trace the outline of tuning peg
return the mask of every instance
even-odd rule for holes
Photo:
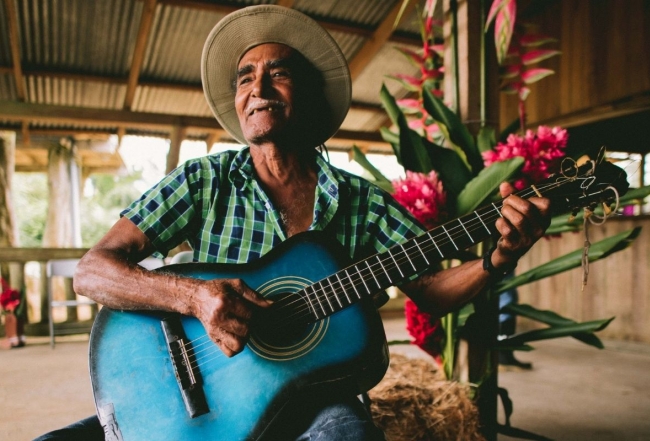
[[[612,211],[609,204],[605,203],[601,204],[603,205],[604,214],[606,215],[610,215]]]

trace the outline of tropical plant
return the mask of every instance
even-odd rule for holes
[[[421,53],[401,50],[411,61],[419,65],[422,78],[416,79],[402,75],[392,76],[418,96],[403,100],[396,100],[384,85],[381,90],[380,98],[395,129],[382,128],[381,133],[385,141],[391,144],[398,161],[407,171],[406,179],[392,183],[373,167],[358,148],[353,148],[353,158],[365,168],[379,186],[399,195],[400,187],[427,188],[434,201],[423,202],[423,191],[417,197],[412,196],[406,205],[417,215],[446,212],[449,218],[459,217],[494,199],[500,182],[516,180],[519,187],[553,171],[551,166],[557,166],[558,151],[550,152],[541,147],[545,140],[558,138],[562,129],[542,128],[509,138],[509,129],[498,138],[508,140],[497,145],[494,129],[484,125],[474,137],[454,111],[445,105],[439,92],[441,48],[431,49],[434,45],[431,32],[434,22],[430,15],[434,1],[426,2],[425,20],[422,26],[423,48]],[[443,337],[438,339],[441,329],[434,323],[424,324],[425,317],[414,316],[412,305],[407,305],[407,322],[418,334],[413,336],[423,348],[440,359],[447,379],[457,379],[455,367],[458,357],[458,342],[461,337],[471,339],[481,333],[476,323],[497,322],[497,309],[491,307],[499,293],[578,267],[582,264],[583,249],[579,249],[494,286],[490,292],[459,310],[448,314],[441,319]],[[488,350],[531,350],[530,342],[545,339],[570,336],[595,347],[602,348],[602,343],[594,333],[605,328],[613,318],[579,323],[550,311],[539,310],[530,305],[509,305],[508,312],[539,322],[544,328],[518,334],[497,342],[496,338],[488,343]],[[530,37],[519,42],[516,74],[506,88],[516,89],[520,100],[520,120],[510,128],[515,129],[525,122],[523,103],[528,94],[524,86],[543,77],[542,72],[523,68],[557,53],[522,52],[527,48],[546,40],[541,37]],[[498,52],[505,61],[515,24],[515,0],[495,0],[488,16],[488,23],[494,19]],[[602,259],[629,246],[639,233],[637,228],[590,245],[589,260]],[[506,425],[498,427],[500,432],[522,437],[537,436],[511,427],[509,421],[512,405],[505,390],[498,389],[506,412]],[[554,218],[548,233],[557,233],[580,230],[582,224],[562,215]],[[494,378],[493,363],[487,360],[481,373],[469,379],[479,387]],[[650,193],[650,187],[622,196],[620,203],[641,198]],[[476,259],[483,251],[480,246],[458,256],[460,260]],[[431,203],[444,201],[446,205],[433,208]],[[444,199],[438,190],[440,182],[444,190]],[[524,146],[530,147],[528,154],[521,153]],[[430,347],[439,341],[442,345],[439,349]],[[510,76],[515,68],[506,68]],[[427,340],[425,332],[435,337]],[[444,267],[453,262],[441,262]]]

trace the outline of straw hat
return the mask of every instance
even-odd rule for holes
[[[321,139],[317,139],[318,144],[325,142],[339,129],[349,109],[351,100],[351,81],[347,61],[337,44],[327,31],[309,17],[295,10],[275,5],[257,5],[238,10],[221,19],[210,33],[203,48],[201,64],[201,73],[204,93],[211,109],[222,127],[239,142],[246,144],[235,109],[235,85],[237,67],[241,57],[250,49],[263,43],[278,43],[286,45],[298,51],[317,69],[322,73],[324,82],[324,96],[330,108],[331,117],[322,119],[323,127]]]

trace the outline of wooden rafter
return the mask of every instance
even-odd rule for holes
[[[17,97],[20,101],[24,101],[26,96],[24,77],[22,71],[20,52],[20,47],[18,37],[18,30],[17,15],[14,2],[13,0],[4,0],[6,14],[7,18],[8,26],[9,41],[13,66],[12,71],[14,77]]]
[[[178,166],[180,155],[180,150],[182,142],[185,138],[186,134],[186,130],[184,127],[174,126],[171,131],[170,138],[170,148],[167,156],[166,167],[166,174],[170,173],[172,170]]]
[[[123,110],[103,109],[23,103],[7,101],[0,101],[0,120],[15,121],[21,122],[25,119],[48,123],[78,125],[82,123],[99,128],[106,127],[107,131],[101,133],[115,133],[118,127],[124,127],[128,129],[138,129],[164,131],[170,131],[173,126],[185,127],[189,130],[197,130],[209,133],[226,134],[214,118],[207,117],[184,116]],[[385,144],[378,132],[365,132],[340,130],[332,139],[337,140],[351,140],[362,143]],[[32,129],[32,134],[36,134],[36,130]],[[85,134],[93,131],[84,130]],[[38,129],[40,133],[46,129]],[[99,134],[100,130],[95,129]],[[69,132],[73,131],[65,129]]]
[[[393,32],[394,28],[394,24],[397,17],[402,6],[402,2],[397,2],[395,5],[364,44],[357,54],[350,62],[350,70],[352,79],[355,80],[389,39]],[[416,2],[409,2],[403,14],[406,16],[413,10]]]
[[[127,84],[127,89],[123,108],[127,110],[131,109],[144,59],[144,58],[156,8],[157,0],[144,0],[144,4],[137,38]]]
[[[295,2],[295,0],[277,0],[276,5],[283,6],[288,8],[292,8]]]

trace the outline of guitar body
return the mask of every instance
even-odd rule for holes
[[[90,342],[90,370],[96,406],[108,439],[139,440],[174,440],[193,439],[230,440],[256,440],[262,436],[284,405],[299,394],[344,391],[349,395],[368,390],[381,380],[389,363],[385,336],[380,317],[370,299],[365,299],[329,316],[280,336],[253,334],[245,350],[232,358],[225,357],[215,344],[209,340],[200,321],[191,317],[180,317],[180,323],[194,351],[208,412],[191,419],[182,397],[160,321],[171,314],[159,312],[123,312],[102,308],[95,321]],[[342,269],[343,259],[331,250],[325,238],[317,233],[305,233],[293,237],[255,263],[243,265],[193,263],[166,266],[161,271],[202,279],[241,278],[251,287],[268,298],[298,291]]]

